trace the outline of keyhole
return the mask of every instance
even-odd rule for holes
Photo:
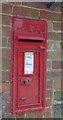
[[[29,83],[29,80],[28,81]]]
[[[27,81],[24,81],[24,85],[26,82]]]

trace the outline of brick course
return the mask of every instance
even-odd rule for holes
[[[61,32],[61,23],[54,22],[53,25],[53,29],[56,30],[60,30]]]
[[[10,78],[9,75],[10,77],[10,72],[8,71],[3,71],[2,74],[2,80],[5,84],[5,82],[10,82]]]
[[[9,27],[2,27],[2,35],[5,36],[11,36],[11,28]]]
[[[2,13],[8,14],[12,14],[12,6],[7,4],[2,4]]]
[[[54,118],[55,116],[55,119],[58,115],[58,113],[60,117],[61,115],[59,114],[61,114],[59,110],[60,106],[58,108],[57,112],[54,110],[58,107],[55,105],[54,106],[54,101],[62,100],[60,99],[61,83],[61,49],[63,49],[62,44],[63,44],[63,40],[61,32],[61,25],[62,27],[61,18],[61,11],[63,11],[63,9],[62,8],[55,5],[54,4],[51,8],[47,8],[47,7],[44,3],[38,2],[4,2],[2,5],[2,12],[1,9],[1,3],[0,6],[0,13],[2,13],[2,21],[0,21],[0,24],[4,25],[2,26],[4,27],[0,27],[0,30],[2,29],[2,33],[0,32],[0,36],[2,34],[2,64],[3,62],[2,69],[2,83],[0,83],[0,85],[2,88],[0,86],[0,92],[1,94],[1,89],[3,92],[3,118]],[[46,100],[46,106],[44,110],[40,111],[31,111],[23,113],[17,114],[12,114],[10,110],[10,100],[11,102],[10,89],[11,85],[10,80],[10,69],[11,49],[11,38],[12,22],[12,18],[13,16],[17,16],[29,18],[40,19],[42,20],[43,19],[47,21],[48,25],[48,31],[47,48],[47,64],[46,81],[46,94],[45,92]],[[0,52],[0,59],[1,57],[1,50]],[[1,16],[0,14],[0,18],[1,20]],[[63,56],[62,58],[63,61]],[[61,41],[62,39],[62,43]],[[63,51],[62,54],[63,55]]]
[[[46,105],[47,107],[53,105],[53,103],[52,99],[47,99],[46,101]]]
[[[8,83],[3,83],[2,88],[2,92],[6,92],[10,90],[10,84]]]
[[[46,89],[52,88],[52,86],[53,82],[51,81],[47,81],[46,84]]]
[[[53,111],[49,108],[45,110],[44,115],[45,118],[51,118],[52,116],[51,111]]]
[[[34,18],[38,18],[38,10],[33,9],[24,7],[15,7],[14,10],[14,15],[19,16],[26,16]]]
[[[9,61],[10,57],[10,53],[11,53],[10,49],[5,49],[5,47],[2,51],[2,58],[5,59],[7,58]]]
[[[30,2],[32,3],[28,2],[23,2],[22,5],[31,7],[40,9],[49,10],[52,12],[56,12],[54,11],[59,12],[61,12],[61,8],[54,5],[54,6],[49,9],[47,7],[44,3],[38,2]]]
[[[13,16],[3,15],[2,16],[2,24],[5,25],[11,25],[12,17]]]
[[[57,51],[48,51],[48,58],[51,59],[61,59],[61,52]]]
[[[54,13],[46,11],[42,11],[41,9],[40,14],[40,18],[42,19],[54,21],[61,21],[61,13]]]
[[[55,81],[54,84],[54,89],[61,89],[61,81],[59,80],[57,81]]]
[[[55,69],[61,69],[61,62],[59,61],[53,61],[52,64],[52,68]]]
[[[51,40],[61,40],[61,33],[49,32],[48,33],[48,39]]]
[[[51,97],[52,97],[53,92],[51,88],[50,90],[46,90],[46,98]]]

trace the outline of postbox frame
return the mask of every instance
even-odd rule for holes
[[[41,106],[36,106],[36,107],[33,105],[29,105],[26,109],[26,106],[23,110],[23,108],[19,108],[17,105],[17,102],[15,101],[18,101],[18,97],[16,93],[17,93],[18,88],[17,87],[17,83],[16,79],[17,75],[15,77],[14,75],[15,71],[14,66],[14,60],[16,56],[16,58],[19,56],[14,53],[16,52],[17,54],[18,49],[21,50],[20,45],[20,43],[16,43],[15,45],[15,41],[13,40],[15,40],[14,35],[15,34],[14,23],[16,19],[22,19],[23,21],[23,19],[27,20],[27,18],[13,17],[12,24],[12,53],[11,66],[12,64],[11,71],[11,95],[12,93],[11,102],[12,105],[11,110],[12,113],[17,113],[24,112],[28,111],[41,110],[45,108],[45,92],[46,80],[45,82],[46,78],[46,60],[47,52],[46,54],[47,46],[47,42],[46,44],[47,36],[47,22],[43,20],[39,20],[37,21],[45,22],[46,26],[45,24],[45,33],[46,37],[44,38],[43,36],[42,39],[40,35],[39,37],[34,36],[36,38],[33,38],[33,33],[32,35],[29,35],[31,36],[27,38],[27,35],[25,38],[25,34],[22,36],[18,35],[18,36],[17,40],[19,38],[20,39],[24,37],[24,39],[32,39],[30,40],[35,39],[35,40],[38,39],[36,40],[40,39],[41,41],[41,38],[44,42],[43,46],[37,50],[36,49],[37,53],[39,51],[40,52],[41,51],[43,55],[44,59],[43,63],[44,63],[43,69],[43,73],[42,86],[42,99],[41,97],[42,101]],[[36,21],[36,19],[31,19],[33,22],[33,20]],[[14,47],[14,46],[19,46],[15,48]],[[24,47],[24,51],[27,51],[25,49]],[[15,67],[17,68],[17,63]],[[40,67],[40,72],[42,70]],[[35,50],[35,45],[34,48]],[[41,59],[40,61],[42,62]],[[32,106],[34,107],[29,107]],[[32,51],[34,51],[33,49]]]

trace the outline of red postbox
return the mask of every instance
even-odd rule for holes
[[[12,84],[12,109],[13,113],[17,113],[22,112],[33,110],[42,110],[45,106],[45,87],[45,83],[46,65],[46,50],[47,30],[47,22],[43,20],[32,19],[24,18],[15,17],[13,18],[12,27],[12,35],[13,33],[12,44],[12,78],[11,82]]]

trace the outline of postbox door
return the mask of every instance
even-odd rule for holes
[[[35,104],[39,103],[39,95],[40,97],[39,90],[40,92],[39,88],[40,90],[39,85],[39,80],[40,82],[39,75],[39,69],[40,65],[39,67],[40,61],[39,63],[40,59],[40,56],[39,58],[40,54],[39,52],[35,52],[31,51],[33,52],[27,51],[25,52],[19,52],[18,55],[18,106],[22,105],[26,105],[25,106],[29,104]]]

